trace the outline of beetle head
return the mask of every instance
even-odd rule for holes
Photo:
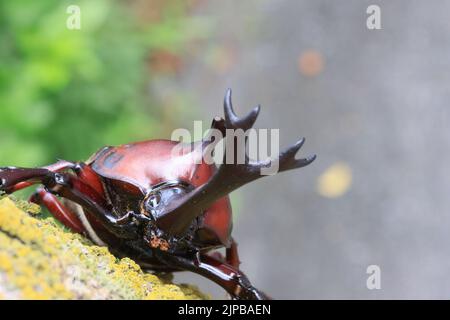
[[[165,209],[168,205],[170,203],[182,197],[187,193],[193,190],[193,187],[189,184],[185,182],[178,180],[173,180],[160,183],[152,187],[146,195],[142,203],[141,210],[142,213],[148,216],[155,221],[159,219],[164,213]]]

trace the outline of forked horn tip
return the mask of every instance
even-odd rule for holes
[[[285,155],[289,157],[295,157],[296,154],[301,147],[302,147],[306,140],[305,138],[301,138],[301,139],[296,142],[296,143],[291,146],[285,151]]]
[[[315,154],[314,155],[307,157],[306,158],[297,160],[298,166],[299,167],[303,167],[308,165],[312,163],[317,157]]]
[[[248,129],[252,127],[256,121],[259,114],[261,108],[260,105],[257,105],[257,106],[253,108],[245,118],[243,118],[243,121],[246,125],[246,129]]]
[[[261,106],[259,103],[257,106],[253,108],[252,113],[256,114],[256,116],[260,113],[261,107]]]
[[[306,160],[308,163],[309,164],[316,160],[317,156],[316,154],[315,154],[311,156],[306,158]]]
[[[224,108],[225,118],[227,121],[231,119],[236,118],[232,104],[232,93],[231,89],[227,89],[224,100]]]
[[[224,105],[227,106],[231,106],[232,92],[231,88],[228,88],[226,91],[224,99]]]
[[[299,150],[303,145],[305,143],[306,139],[307,138],[303,137],[302,138],[298,140],[295,144],[296,149]]]

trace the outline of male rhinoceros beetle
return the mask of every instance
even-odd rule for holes
[[[206,277],[221,286],[235,299],[268,299],[265,294],[253,287],[245,275],[238,269],[239,261],[236,242],[231,238],[232,220],[229,193],[245,184],[262,177],[260,169],[271,164],[269,160],[262,162],[250,162],[247,156],[244,164],[223,162],[218,169],[214,164],[192,161],[196,157],[182,155],[174,158],[172,150],[180,143],[168,140],[152,140],[114,147],[105,147],[92,156],[87,162],[72,162],[61,160],[54,164],[39,168],[28,168],[6,167],[0,168],[0,192],[9,193],[40,183],[45,188],[39,188],[30,200],[46,207],[60,221],[71,230],[85,235],[97,244],[107,246],[116,256],[133,258],[143,269],[167,272],[188,270]],[[211,126],[226,135],[229,129],[246,131],[252,127],[259,113],[259,105],[243,118],[236,117],[231,102],[231,90],[227,90],[224,103],[225,118],[216,117]],[[295,159],[295,155],[304,143],[303,138],[278,156],[279,172],[302,167],[314,162],[315,156],[303,159]],[[210,144],[214,139],[206,139],[189,146],[204,146]],[[226,257],[211,251],[226,246]],[[202,152],[203,148],[194,147],[191,152]]]

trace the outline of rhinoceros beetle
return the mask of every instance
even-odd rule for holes
[[[239,270],[239,260],[236,242],[231,238],[232,220],[229,193],[242,186],[261,177],[260,169],[272,162],[250,162],[247,156],[244,164],[223,162],[218,168],[213,164],[192,161],[194,157],[173,157],[173,149],[180,143],[168,140],[152,140],[113,147],[105,147],[97,152],[87,162],[72,162],[61,160],[49,166],[34,168],[0,167],[0,191],[9,194],[35,184],[42,185],[29,200],[47,208],[52,215],[73,231],[85,235],[98,245],[107,246],[116,256],[133,258],[142,268],[161,272],[190,271],[201,275],[213,281],[222,287],[235,299],[268,299],[267,295],[253,287],[244,273]],[[228,129],[241,129],[245,131],[252,127],[259,113],[259,106],[253,109],[247,116],[240,118],[234,112],[231,101],[231,90],[227,90],[224,102],[224,118],[215,117],[211,126],[226,135]],[[302,167],[314,162],[315,156],[295,160],[295,155],[306,140],[302,139],[279,155],[279,172]],[[204,140],[190,144],[193,153],[202,152],[202,147],[211,143],[214,139]],[[213,250],[226,246],[225,257]]]

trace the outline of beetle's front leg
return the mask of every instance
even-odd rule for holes
[[[65,226],[74,232],[82,234],[85,233],[85,229],[82,223],[75,213],[68,208],[54,195],[42,188],[40,188],[30,197],[29,201],[34,203],[45,207],[51,213],[53,217],[59,221]]]
[[[59,161],[53,164],[40,168],[28,168],[6,167],[0,167],[0,193],[12,193],[19,190],[26,188],[34,184],[39,183],[41,178],[47,175],[48,171],[57,172],[68,169],[75,169],[78,164],[63,160],[59,160]]]
[[[252,300],[266,300],[271,298],[265,294],[252,286],[245,274],[238,269],[213,257],[206,255],[198,255],[190,258],[186,257],[174,256],[164,252],[156,251],[156,256],[164,263],[173,267],[175,266],[181,269],[193,272],[203,276],[215,282],[227,291],[233,299]]]
[[[52,193],[70,200],[80,205],[97,218],[107,230],[119,238],[128,239],[134,239],[138,238],[138,221],[134,219],[128,219],[118,218],[97,202],[93,200],[93,196],[96,192],[91,187],[75,176],[67,174],[52,173],[50,178],[45,179],[43,183],[47,190]]]
[[[99,220],[106,229],[118,237],[128,239],[133,239],[137,238],[137,225],[134,220],[125,223],[116,217],[101,204],[97,201],[101,198],[95,190],[75,176],[63,173],[59,173],[51,171],[45,168],[37,168],[33,169],[8,167],[6,168],[0,168],[0,191],[7,193],[11,193],[15,191],[15,185],[22,183],[39,183],[45,186],[46,190],[54,194],[68,199],[82,206]]]
[[[0,192],[5,193],[11,193],[15,191],[15,186],[20,183],[24,183],[26,182],[30,184],[34,183],[38,183],[48,175],[49,171],[48,169],[40,168],[30,169],[11,167],[2,167],[0,170]]]

